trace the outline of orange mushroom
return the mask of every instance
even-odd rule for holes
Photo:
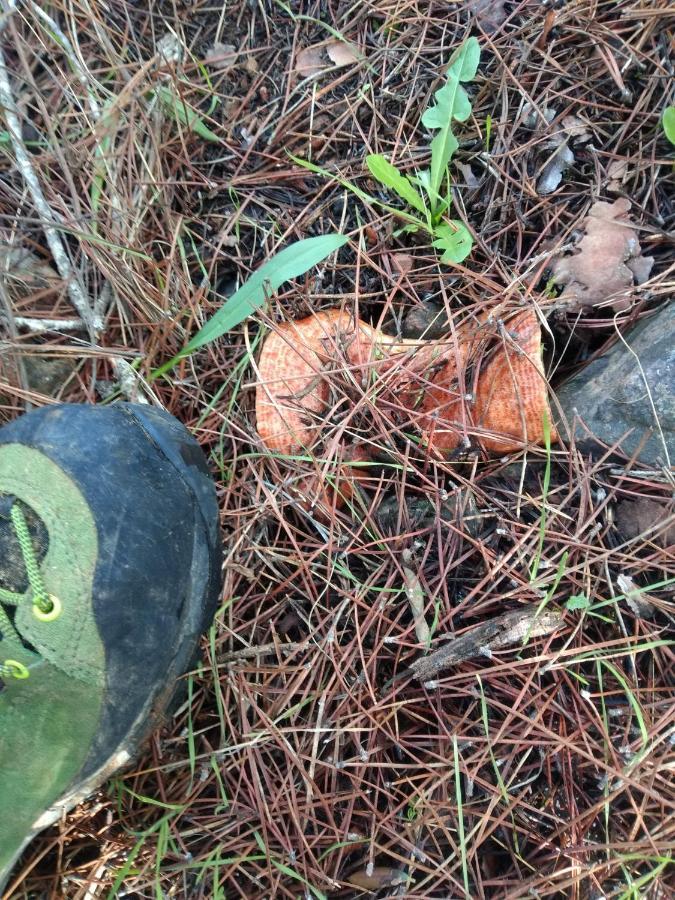
[[[541,331],[535,312],[523,310],[507,321],[494,348],[486,349],[489,327],[485,322],[462,328],[456,337],[449,341],[401,340],[387,335],[340,310],[330,310],[280,326],[266,337],[258,363],[259,381],[256,392],[257,430],[268,449],[285,454],[299,453],[313,445],[321,437],[322,419],[330,396],[325,366],[341,354],[354,368],[398,359],[408,353],[417,373],[429,373],[419,379],[420,389],[413,392],[402,387],[401,401],[412,408],[414,398],[422,394],[417,422],[424,440],[432,450],[447,454],[461,445],[465,435],[472,435],[486,452],[509,453],[528,443],[543,444],[546,420],[551,421],[541,354]],[[467,372],[472,371],[471,384],[466,384]],[[558,437],[550,424],[551,441]]]
[[[475,369],[471,384],[465,384],[466,392],[462,398],[457,387],[457,368],[449,367],[438,372],[424,398],[423,407],[425,415],[421,425],[426,443],[433,449],[446,454],[455,450],[462,442],[464,434],[471,434],[486,452],[497,454],[517,451],[527,444],[544,444],[547,422],[552,443],[558,439],[551,417],[542,357],[541,331],[536,312],[525,310],[518,313],[501,328],[495,346],[489,350],[485,345],[490,338],[488,325],[483,323],[466,339],[464,358]]]

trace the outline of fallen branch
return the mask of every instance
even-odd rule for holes
[[[276,642],[272,642],[267,644],[243,648],[239,650],[227,653],[220,657],[218,661],[219,665],[224,664],[231,664],[239,661],[256,658],[263,656],[273,655],[280,651],[285,653],[292,652],[305,645],[308,642],[291,642],[283,644]]]
[[[41,333],[49,331],[59,332],[86,330],[87,326],[80,318],[66,319],[38,318],[15,316],[13,320],[17,328],[22,328],[33,333]]]
[[[143,404],[161,405],[141,376],[126,359],[119,357],[113,357],[111,361],[120,391],[128,401]]]
[[[539,607],[533,604],[503,614],[474,628],[458,637],[451,637],[446,645],[430,654],[415,661],[401,676],[411,676],[419,680],[427,680],[434,677],[447,667],[481,656],[491,657],[493,651],[513,644],[522,643],[525,638],[548,635],[562,626],[562,614],[552,610],[547,610],[537,614]]]

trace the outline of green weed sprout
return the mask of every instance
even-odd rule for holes
[[[471,114],[471,102],[462,84],[474,79],[480,59],[480,47],[476,37],[470,37],[452,54],[444,85],[435,93],[433,102],[422,116],[422,125],[436,133],[431,143],[431,167],[410,176],[404,174],[379,153],[366,156],[366,166],[373,177],[405,202],[411,211],[398,209],[380,201],[350,182],[335,176],[306,160],[290,157],[298,164],[316,173],[333,179],[362,199],[383,208],[405,222],[404,232],[423,231],[430,235],[434,247],[442,252],[441,261],[445,263],[461,263],[471,251],[473,244],[471,233],[460,220],[445,218],[452,202],[451,184],[448,169],[452,158],[459,145],[453,131],[453,122],[465,122]]]
[[[664,109],[662,120],[662,124],[665,135],[671,144],[675,146],[675,106],[669,106]]]

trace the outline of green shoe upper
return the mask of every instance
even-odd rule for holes
[[[4,639],[0,643],[0,666],[7,644],[31,645],[38,652],[30,654],[32,665],[42,658],[79,680],[101,687],[105,679],[105,659],[103,645],[94,620],[92,601],[93,578],[98,556],[97,529],[91,510],[74,482],[42,452],[22,445],[0,443],[0,492],[16,499],[10,508],[10,518],[29,583],[23,593],[10,592],[0,584],[0,603],[13,605],[15,609],[14,627],[10,631],[7,613],[0,611],[0,631]],[[47,553],[38,566],[21,503],[33,511],[44,525],[49,536]]]
[[[0,445],[0,492],[14,498],[3,530],[15,532],[17,548],[10,555],[12,562],[10,574],[17,569],[18,555],[26,570],[28,585],[22,594],[0,586],[0,676],[5,684],[0,696],[0,809],[13,811],[0,823],[0,871],[9,863],[38,818],[55,798],[64,793],[86,760],[100,714],[105,676],[105,652],[92,615],[92,584],[97,555],[97,536],[92,514],[77,487],[48,457],[36,450],[15,444]],[[39,565],[21,507],[21,502],[37,514],[50,536],[47,552]],[[15,612],[13,624],[3,604]],[[10,570],[7,556],[3,568]]]
[[[199,448],[185,430],[167,414],[122,403],[115,407],[63,406],[39,410],[0,430],[0,645],[0,888],[18,852],[31,835],[58,817],[59,806],[69,807],[132,755],[158,719],[178,678],[191,663],[199,636],[211,618],[220,588],[220,559],[215,492]]]

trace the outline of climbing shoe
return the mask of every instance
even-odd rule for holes
[[[18,855],[35,834],[58,819],[125,764],[162,719],[179,679],[195,661],[200,634],[209,626],[221,589],[221,557],[215,489],[199,446],[180,423],[167,414],[147,406],[124,404],[102,407],[67,404],[34,411],[0,428],[0,895]]]

